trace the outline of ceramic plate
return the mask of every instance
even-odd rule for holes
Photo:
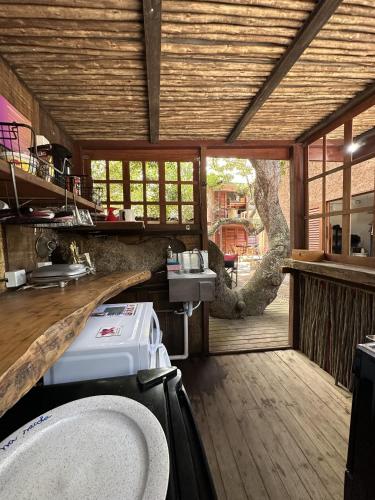
[[[26,500],[121,499],[140,499],[165,500],[169,474],[169,459],[168,446],[162,427],[156,418],[146,407],[131,399],[118,396],[104,395],[80,399],[56,408],[42,415],[20,428],[0,444],[0,484],[1,498],[9,500]]]

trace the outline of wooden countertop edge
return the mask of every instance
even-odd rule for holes
[[[282,268],[282,272],[287,273],[293,271],[299,271],[317,275],[342,281],[371,287],[375,287],[375,269],[345,264],[324,261],[316,262],[309,262],[290,259],[286,259]]]
[[[0,417],[34,386],[44,374],[61,356],[82,330],[91,312],[99,305],[127,288],[150,279],[151,271],[140,271],[124,278],[113,284],[84,306],[79,308],[61,320],[55,323],[34,340],[27,350],[0,376]]]

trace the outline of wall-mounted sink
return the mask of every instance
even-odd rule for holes
[[[178,271],[168,271],[169,289],[169,298],[170,302],[210,301],[214,300],[215,294],[215,285],[216,273],[209,269],[206,269],[202,272]]]

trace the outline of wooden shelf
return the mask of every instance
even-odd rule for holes
[[[24,171],[20,168],[16,167],[14,168],[17,185],[18,195],[20,202],[28,200],[35,200],[41,205],[52,204],[56,200],[61,201],[65,201],[65,190],[62,188],[37,176]],[[0,160],[0,199],[6,201],[9,199],[14,199],[14,195],[11,180],[11,176],[9,164],[3,160]],[[101,210],[96,204],[76,195],[76,202],[78,207],[99,211]],[[73,202],[73,194],[68,191],[67,198],[69,202]]]
[[[143,221],[128,222],[122,221],[106,222],[108,221],[99,221],[92,226],[55,227],[57,231],[69,232],[90,233],[130,233],[134,232],[136,233],[159,234],[163,233],[174,234],[196,234],[200,232],[199,225],[190,225],[190,229],[188,231],[185,226],[170,224],[149,224],[145,225]]]
[[[145,227],[143,221],[128,222],[122,221],[97,221],[94,226],[83,226],[61,227],[57,227],[56,230],[66,232],[94,233],[101,232],[106,233],[137,232],[143,231]]]
[[[309,262],[290,259],[285,259],[282,271],[286,273],[289,272],[298,271],[313,274],[324,277],[370,287],[375,287],[375,270],[368,267],[336,263],[324,261],[318,262]]]
[[[2,326],[0,333],[0,416],[23,396],[63,354],[83,328],[90,314],[96,307],[129,287],[148,280],[152,276],[149,271],[134,271],[132,272],[118,272],[105,275],[88,276],[70,284],[65,288],[37,289],[14,292],[7,291],[0,295],[0,322]]]

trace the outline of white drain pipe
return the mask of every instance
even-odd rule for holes
[[[188,327],[188,320],[192,315],[193,311],[199,307],[202,301],[199,301],[197,305],[193,308],[193,302],[187,302],[183,303],[183,311],[174,311],[175,314],[184,315],[184,349],[183,354],[169,356],[171,360],[183,360],[188,358],[189,354],[189,350]]]

